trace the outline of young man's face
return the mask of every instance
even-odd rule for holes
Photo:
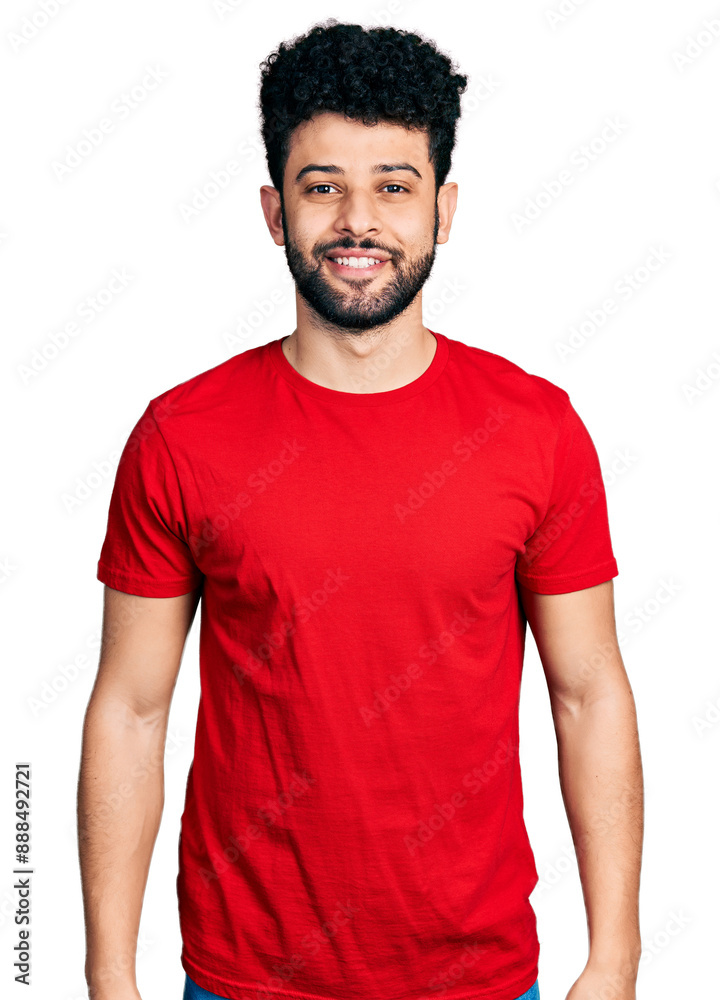
[[[428,135],[393,124],[364,125],[332,112],[324,112],[297,127],[292,136],[284,180],[284,209],[282,224],[288,264],[300,294],[325,321],[346,330],[361,331],[389,322],[410,304],[429,277],[435,258],[439,222],[433,165],[428,160]],[[357,263],[366,264],[362,257],[381,258],[381,262],[368,267],[343,265],[334,259],[352,250],[363,252]]]

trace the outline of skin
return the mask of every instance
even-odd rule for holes
[[[284,177],[283,198],[274,186],[260,188],[261,204],[273,242],[285,248],[287,261],[296,283],[297,326],[283,342],[284,354],[300,374],[318,384],[341,391],[379,392],[397,388],[419,377],[429,367],[437,342],[422,322],[422,287],[431,270],[437,245],[447,242],[457,201],[458,185],[451,182],[442,185],[436,195],[434,169],[429,160],[427,134],[386,123],[368,127],[332,112],[323,112],[293,131]],[[386,251],[393,258],[373,277],[340,276],[323,256],[336,247]],[[297,181],[297,175],[309,165],[341,167],[343,173],[314,170]],[[409,165],[421,176],[406,168],[373,174],[375,164]],[[302,293],[305,287],[313,303]]]
[[[635,1000],[639,962],[642,950],[639,922],[639,893],[644,822],[644,798],[642,765],[634,698],[619,647],[615,621],[613,580],[589,588],[561,595],[539,595],[517,583],[521,604],[536,642],[548,687],[557,742],[561,791],[576,852],[586,912],[590,954],[586,966],[567,994],[567,1000]]]
[[[431,270],[436,244],[447,242],[457,199],[457,184],[444,184],[437,193],[425,135],[393,125],[364,126],[326,112],[294,131],[282,195],[272,186],[261,187],[261,202],[271,237],[284,248],[296,283],[297,327],[283,342],[284,355],[302,376],[331,389],[354,392],[377,392],[397,388],[419,377],[431,363],[436,341],[422,323],[421,286]],[[201,591],[173,598],[140,598],[104,587],[103,640],[98,672],[85,717],[78,794],[78,834],[87,942],[85,971],[91,1000],[138,1000],[135,959],[143,895],[163,808],[164,788],[163,754],[172,695]],[[617,640],[612,580],[568,595],[539,595],[517,584],[520,602],[536,642],[548,686],[557,740],[560,784],[577,855],[586,911],[589,943],[589,960],[567,994],[567,1000],[633,1000],[641,950],[638,905],[643,827],[643,783],[635,704]],[[393,258],[374,276],[345,276],[332,270],[322,256],[333,247],[386,250]],[[295,183],[298,172],[308,164],[341,166],[344,174],[314,171]],[[420,178],[407,169],[375,174],[373,164],[414,165]]]
[[[78,794],[78,836],[86,935],[85,972],[90,1000],[140,1000],[135,975],[137,942],[144,891],[164,805],[164,752],[170,706],[185,643],[199,601],[200,590],[175,598],[146,598],[123,593],[105,586],[100,663],[84,720]]]

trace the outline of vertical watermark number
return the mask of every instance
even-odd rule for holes
[[[14,980],[30,986],[30,953],[31,876],[34,872],[30,867],[30,835],[31,767],[29,763],[16,763],[15,790],[15,805],[16,825],[15,836],[15,861],[17,866],[12,873],[21,877],[15,879],[13,887],[17,892],[18,903],[15,912],[15,921],[18,939],[13,945],[13,952],[16,957],[13,964],[17,971]]]

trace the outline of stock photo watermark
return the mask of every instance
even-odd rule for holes
[[[247,509],[256,497],[262,495],[282,474],[288,466],[292,464],[307,447],[294,439],[290,441],[284,439],[282,451],[264,466],[258,468],[247,477],[246,484],[249,491],[241,490],[226,504],[221,504],[217,512],[211,517],[204,517],[201,531],[192,533],[189,539],[189,546],[196,559],[205,548],[214,543],[240,515],[241,511]]]
[[[569,336],[564,340],[557,340],[554,345],[558,357],[564,362],[576,356],[599,331],[608,325],[610,319],[619,313],[623,304],[628,303],[673,256],[661,246],[652,246],[642,261],[631,270],[627,271],[615,281],[612,287],[613,295],[609,295],[593,307],[585,310],[584,318],[569,328]]]
[[[43,344],[32,349],[28,362],[19,364],[16,369],[23,384],[27,386],[67,349],[84,331],[90,325],[124,292],[134,278],[125,267],[112,269],[110,278],[96,291],[79,302],[74,311],[83,323],[71,319],[58,330],[51,333]]]
[[[234,13],[238,10],[245,4],[246,0],[213,0],[212,5],[213,9],[218,17],[222,22],[228,15]]]
[[[80,138],[66,145],[62,158],[56,158],[50,163],[57,180],[62,181],[84,162],[99,148],[105,144],[107,137],[115,132],[118,124],[128,119],[169,76],[168,72],[159,67],[146,67],[146,71],[141,80],[122,92],[111,101],[108,110],[102,118],[94,124],[83,129]]]
[[[248,649],[246,662],[242,664],[232,663],[233,674],[241,685],[265,666],[277,650],[285,644],[288,636],[294,634],[297,628],[294,618],[305,624],[315,612],[327,604],[330,594],[335,593],[351,578],[340,569],[328,569],[321,585],[309,594],[296,601],[291,610],[292,618],[288,618],[274,627],[272,632],[265,631],[261,636],[264,641],[252,649]]]
[[[271,991],[276,990],[287,984],[306,963],[308,955],[314,956],[320,952],[332,938],[336,936],[340,929],[346,926],[352,918],[361,911],[349,899],[344,903],[336,901],[336,908],[330,918],[304,935],[300,942],[300,951],[293,953],[286,962],[273,964],[272,969],[275,975],[270,977],[263,983],[256,980],[256,1000],[268,1000],[275,995]]]
[[[693,65],[713,46],[720,36],[720,21],[718,17],[704,19],[701,25],[694,33],[686,36],[682,47],[674,50],[671,54],[673,64],[679,73],[684,73],[689,67]]]
[[[241,176],[246,166],[255,161],[262,153],[262,148],[255,138],[245,138],[235,147],[239,158],[231,157],[219,168],[210,170],[206,178],[193,188],[189,195],[177,205],[180,216],[186,224],[200,215],[223,193],[229,188],[235,179]]]
[[[165,757],[174,755],[180,747],[188,743],[190,737],[169,731],[165,740],[164,746],[153,749],[146,758],[138,759],[129,772],[128,777],[135,780],[120,782],[113,791],[107,794],[91,816],[94,825],[100,826],[127,804],[137,792],[139,787],[154,773],[164,768]]]
[[[236,317],[233,327],[222,332],[221,336],[225,347],[238,353],[245,349],[266,323],[274,317],[280,307],[285,305],[294,293],[294,281],[289,270],[286,270],[280,281],[288,287],[277,287],[273,288],[260,298],[255,297],[252,301],[250,310],[243,315]]]
[[[617,629],[618,642],[620,646],[625,647],[632,636],[636,636],[641,632],[662,613],[667,605],[674,601],[677,595],[682,592],[682,587],[672,579],[661,578],[653,593],[649,596],[619,617],[619,623],[625,627]]]
[[[111,481],[123,459],[123,447],[116,447],[104,458],[91,461],[92,468],[82,476],[76,477],[73,491],[64,491],[59,497],[67,514],[72,515],[90,499],[107,483]],[[125,444],[125,457],[136,450],[150,435],[159,431],[159,425],[179,406],[170,399],[156,401],[152,419],[147,417],[140,420]]]
[[[703,365],[696,368],[694,375],[694,381],[682,383],[681,388],[685,401],[692,406],[720,381],[720,351],[714,351],[711,356],[711,360]]]
[[[395,515],[402,524],[409,516],[417,513],[424,505],[447,481],[449,477],[457,473],[459,467],[452,458],[447,458],[434,470],[425,470],[422,480],[409,488],[406,501],[394,505]],[[501,406],[488,408],[486,419],[471,432],[456,441],[450,451],[462,462],[466,462],[477,453],[488,440],[503,427],[510,418],[510,414],[506,413]]]
[[[11,47],[16,54],[24,50],[57,16],[72,0],[40,0],[35,10],[23,17],[14,31],[8,32],[6,37]]]
[[[214,853],[210,859],[211,868],[199,868],[199,873],[205,885],[221,876],[243,855],[248,854],[251,845],[263,837],[263,830],[272,826],[287,813],[299,798],[305,795],[317,779],[310,775],[304,770],[302,774],[292,771],[291,780],[285,789],[272,798],[268,798],[263,805],[254,812],[260,823],[251,822],[236,836],[231,836],[228,843],[220,854]]]
[[[713,701],[707,700],[704,707],[704,713],[701,715],[696,713],[692,716],[690,721],[696,736],[703,738],[707,733],[715,728],[720,722],[720,695]]]
[[[672,944],[672,940],[684,932],[692,921],[683,909],[671,911],[663,927],[653,933],[650,938],[643,941],[640,963],[645,966],[658,957]]]
[[[466,773],[461,780],[462,789],[458,789],[444,801],[435,803],[431,814],[419,822],[413,835],[406,835],[402,840],[410,854],[414,855],[435,837],[438,832],[454,819],[458,812],[466,806],[470,800],[463,789],[467,790],[471,796],[475,796],[505,768],[512,762],[519,752],[519,744],[506,739],[498,740],[493,754],[482,763]]]
[[[544,181],[540,191],[526,198],[524,209],[511,213],[510,218],[517,234],[521,234],[542,217],[591,165],[596,164],[627,130],[628,124],[622,121],[616,116],[606,116],[603,128],[588,141],[575,148],[569,156],[569,166],[562,168],[549,180]]]
[[[11,557],[7,556],[0,559],[0,583],[6,583],[8,579],[15,574],[18,569],[18,566],[11,562]]]
[[[110,482],[119,465],[122,449],[116,447],[106,458],[92,461],[92,469],[81,477],[76,477],[75,484],[72,492],[64,491],[60,496],[60,500],[67,514],[72,515],[106,483]]]
[[[547,24],[554,30],[566,23],[577,11],[585,6],[586,0],[560,0],[562,1],[553,8],[547,8],[544,12]]]
[[[578,493],[579,499],[569,503],[552,517],[543,529],[537,531],[525,549],[524,558],[526,569],[531,567],[536,559],[541,555],[580,517],[589,511],[601,495],[604,489],[604,485],[600,477],[593,477],[580,486]]]
[[[454,985],[464,977],[467,969],[475,965],[488,950],[476,941],[464,945],[459,952],[456,960],[430,979],[427,984],[432,993],[418,999],[420,1000],[436,1000],[444,994],[448,988]]]
[[[387,686],[381,690],[373,690],[374,699],[370,707],[363,705],[358,708],[366,726],[369,726],[397,702],[400,698],[423,673],[423,668],[419,663],[413,662],[402,672],[389,675]],[[453,645],[457,638],[465,634],[472,625],[478,621],[478,617],[467,611],[457,612],[440,635],[421,646],[418,652],[418,659],[425,661],[425,665],[432,665]]]

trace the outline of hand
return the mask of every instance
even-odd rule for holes
[[[567,995],[567,1000],[636,1000],[637,962],[604,967],[588,962],[584,970],[572,986]]]

